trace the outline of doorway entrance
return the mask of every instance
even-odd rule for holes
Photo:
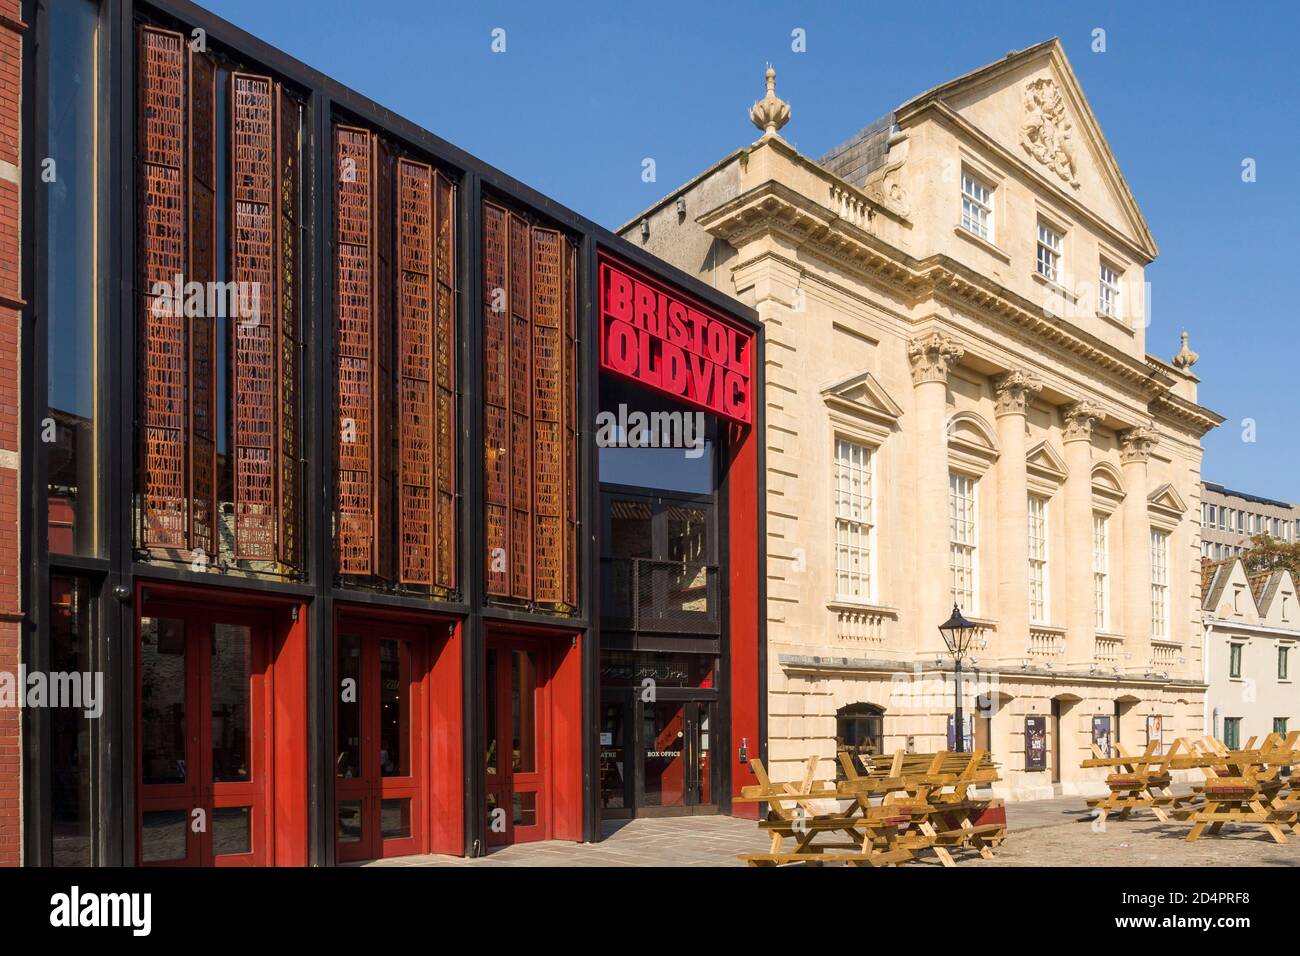
[[[513,636],[493,636],[487,640],[485,672],[486,748],[485,752],[488,846],[550,839],[549,772],[546,743],[548,739],[550,656],[546,643],[542,638]]]
[[[270,613],[263,611],[213,607],[184,601],[155,600],[146,596],[141,599],[137,647],[137,860],[143,865],[190,866],[246,866],[267,864],[271,831],[267,797],[270,772]]]
[[[382,622],[371,622],[363,628],[345,620],[340,626],[335,639],[335,677],[340,689],[335,708],[336,859],[341,862],[412,854],[420,851],[423,814],[423,769],[425,725],[422,690],[426,651],[423,630]]]

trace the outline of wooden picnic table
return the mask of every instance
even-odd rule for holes
[[[912,859],[916,851],[915,840],[902,840],[903,831],[913,823],[913,816],[907,809],[874,807],[864,814],[856,801],[848,811],[816,812],[816,804],[821,801],[842,799],[836,785],[814,780],[817,757],[808,760],[803,781],[799,783],[772,784],[761,761],[754,759],[749,763],[760,783],[742,788],[742,794],[732,802],[769,804],[768,816],[758,826],[771,837],[767,853],[742,854],[740,858],[752,866],[775,866],[794,863],[840,863],[857,866],[878,866],[902,864]],[[793,848],[786,849],[785,840],[793,840]]]
[[[962,755],[955,762],[942,755],[924,755],[924,762],[912,761],[913,774],[891,772],[905,763],[901,753],[864,775],[842,754],[846,778],[835,782],[815,780],[818,757],[809,757],[801,783],[772,784],[761,761],[750,761],[759,784],[743,788],[739,802],[768,803],[769,814],[758,826],[771,837],[768,852],[741,855],[746,862],[754,866],[804,862],[861,865],[900,865],[931,849],[945,867],[956,865],[950,851],[967,846],[987,858],[1005,837],[1005,823],[977,825],[971,819],[989,808],[991,800],[971,796],[970,786],[990,780],[988,754]],[[818,804],[831,800],[838,808],[833,812],[819,812]],[[793,840],[793,848],[786,848],[785,840]]]
[[[1120,820],[1128,819],[1132,812],[1139,809],[1150,810],[1160,822],[1169,822],[1169,811],[1179,809],[1189,798],[1177,798],[1171,793],[1172,778],[1169,762],[1187,743],[1181,739],[1175,740],[1166,754],[1159,754],[1159,741],[1151,741],[1141,754],[1131,754],[1118,742],[1114,745],[1117,755],[1107,757],[1096,744],[1092,744],[1093,758],[1082,761],[1081,768],[1108,768],[1113,770],[1106,778],[1105,782],[1110,792],[1105,797],[1087,799],[1087,805],[1097,811],[1097,818],[1103,822],[1114,812]]]
[[[1258,749],[1253,748],[1255,737],[1241,750],[1229,750],[1213,738],[1204,738],[1187,753],[1174,757],[1169,764],[1175,769],[1201,769],[1206,779],[1198,789],[1205,801],[1179,817],[1193,822],[1186,840],[1196,841],[1207,829],[1211,835],[1218,835],[1225,824],[1262,827],[1278,845],[1288,843],[1287,830],[1300,834],[1300,801],[1280,793],[1289,782],[1280,772],[1300,761],[1295,747],[1300,731],[1288,735],[1270,734]]]

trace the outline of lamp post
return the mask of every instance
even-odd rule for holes
[[[954,735],[956,752],[964,752],[964,743],[962,703],[962,662],[970,647],[977,625],[964,618],[955,602],[950,619],[939,626],[943,640],[954,660],[956,689],[955,698]]]

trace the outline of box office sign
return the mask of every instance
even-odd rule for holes
[[[600,326],[600,359],[601,367],[699,408],[747,425],[752,421],[752,390],[753,334],[676,289],[602,253],[599,266]]]
[[[1044,717],[1038,716],[1026,716],[1025,721],[1025,771],[1038,771],[1045,770],[1047,766],[1046,753],[1046,721]]]

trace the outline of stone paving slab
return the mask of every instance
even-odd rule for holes
[[[1219,836],[1205,836],[1190,845],[1185,839],[1190,824],[1174,822],[1162,824],[1147,812],[1126,820],[1109,819],[1103,827],[1095,828],[1083,797],[1073,796],[1050,800],[1013,803],[1007,806],[1009,834],[994,860],[985,861],[969,850],[957,854],[959,866],[1049,866],[1300,866],[1300,835],[1292,836],[1287,845],[1276,845],[1261,828],[1227,826]],[[765,849],[766,839],[751,821],[721,815],[672,818],[648,818],[605,824],[601,843],[583,844],[555,841],[508,846],[475,859],[438,855],[412,856],[372,862],[366,866],[646,867],[742,866],[737,855]],[[939,866],[932,854],[924,854],[916,865]]]

